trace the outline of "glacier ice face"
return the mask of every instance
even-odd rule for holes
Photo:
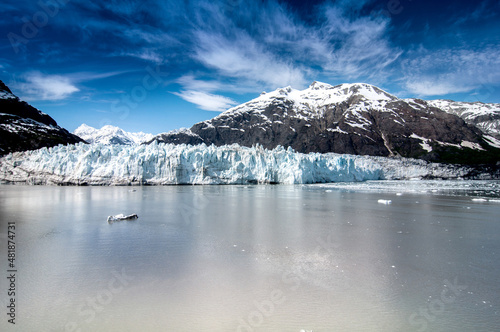
[[[299,184],[394,179],[406,179],[428,177],[455,178],[467,175],[467,169],[447,165],[428,163],[420,160],[334,154],[330,153],[324,154],[314,153],[306,154],[298,153],[289,148],[278,147],[269,151],[259,146],[250,148],[237,145],[220,146],[163,144],[155,141],[148,145],[129,145],[77,144],[9,154],[0,159],[0,181],[4,182],[38,184],[70,184],[111,185],[144,184],[164,185],[175,184],[230,184],[263,183]]]

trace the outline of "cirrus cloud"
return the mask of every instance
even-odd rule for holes
[[[239,78],[245,81],[255,81],[259,82],[265,86],[272,86],[276,87],[289,85],[300,86],[304,85],[307,81],[304,75],[304,70],[299,68],[291,63],[268,52],[264,48],[245,32],[240,31],[235,39],[226,37],[221,34],[207,33],[203,31],[198,31],[196,35],[199,42],[196,51],[195,58],[206,66],[216,70],[220,74],[230,78]]]
[[[57,75],[45,75],[39,72],[32,72],[25,75],[25,82],[23,82],[16,84],[18,89],[22,91],[23,99],[30,101],[33,100],[62,100],[74,93],[80,91],[68,77]]]
[[[227,97],[213,94],[205,92],[189,90],[190,91],[186,91],[174,92],[174,94],[178,96],[187,101],[196,105],[201,109],[209,111],[222,112],[233,106],[237,104],[235,101]]]
[[[470,92],[483,86],[496,85],[500,84],[500,73],[497,68],[500,68],[500,46],[491,46],[478,50],[474,50],[462,48],[452,48],[429,51],[431,50],[421,49],[410,55],[410,59],[403,62],[403,71],[405,75],[405,85],[409,92],[421,96],[437,96],[456,93]]]

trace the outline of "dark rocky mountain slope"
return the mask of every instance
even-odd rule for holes
[[[10,152],[19,151],[32,150],[44,147],[49,147],[61,144],[71,144],[84,141],[77,136],[70,133],[65,129],[58,126],[54,119],[23,101],[13,94],[9,88],[0,80],[0,155],[6,154]]]

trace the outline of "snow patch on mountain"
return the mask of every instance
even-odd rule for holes
[[[195,133],[194,133],[188,128],[183,127],[179,129],[175,129],[168,132],[165,134],[173,134],[171,135],[184,134],[189,136],[198,137],[200,136]]]
[[[234,144],[222,146],[160,144],[155,141],[148,145],[128,145],[80,144],[47,148],[31,151],[11,153],[0,159],[0,181],[15,183],[42,184],[83,184],[102,185],[151,184],[159,185],[174,184],[217,184],[270,183],[293,184],[319,183],[392,179],[412,179],[426,177],[451,178],[459,178],[469,173],[468,168],[427,162],[413,159],[347,155],[328,153],[324,154],[316,153],[303,154],[280,146],[272,150],[265,149],[260,146],[249,148]]]
[[[492,146],[498,148],[500,148],[500,140],[488,135],[485,135],[484,138],[487,143]]]
[[[120,144],[124,145],[141,144],[152,139],[154,135],[141,132],[131,133],[123,130],[115,126],[105,125],[100,130],[82,123],[73,133],[91,144]]]
[[[33,131],[35,130],[42,133],[47,133],[51,131],[61,129],[56,126],[48,125],[34,120],[29,118],[21,118],[10,114],[0,113],[0,128],[1,128],[11,133],[19,133]],[[11,121],[4,123],[3,118],[11,118]]]
[[[18,99],[15,95],[9,92],[4,90],[0,90],[0,99]]]
[[[431,100],[426,102],[431,106],[439,108],[448,113],[454,114],[464,119],[467,123],[475,125],[485,133],[489,135],[494,135],[500,138],[500,104],[496,104],[494,103],[488,104],[480,102],[458,102],[450,100],[444,100],[441,99],[437,100]]]
[[[422,137],[419,136],[414,133],[411,133],[413,134],[409,137],[413,138],[418,139],[422,141],[420,144],[422,148],[428,152],[431,152],[432,150],[432,146],[429,145],[429,142],[432,140]]]
[[[460,102],[449,100],[444,100],[440,99],[438,100],[431,100],[427,101],[428,104],[446,111],[450,113],[456,114],[465,118],[472,119],[478,116],[489,115],[493,113],[500,112],[500,104],[487,104],[480,102]]]
[[[486,150],[482,148],[481,145],[473,142],[466,141],[462,141],[460,145],[463,147],[469,148],[471,149],[484,151]]]

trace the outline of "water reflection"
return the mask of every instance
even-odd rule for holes
[[[468,197],[409,193],[399,196],[393,191],[370,193],[313,185],[309,186],[183,186],[161,187],[42,187],[0,186],[0,212],[2,230],[7,221],[15,221],[18,229],[19,286],[19,327],[24,330],[61,331],[79,328],[83,331],[145,331],[162,330],[189,331],[297,331],[303,330],[326,331],[409,331],[421,329],[424,322],[420,316],[411,321],[409,317],[442,293],[444,281],[456,278],[468,286],[468,292],[446,307],[445,313],[428,322],[430,330],[457,331],[472,324],[487,329],[498,325],[497,300],[500,290],[495,278],[499,275],[499,225],[496,221],[500,205],[492,203],[473,204]],[[137,213],[140,219],[107,224],[107,215]],[[379,198],[392,199],[392,205],[377,204]],[[6,247],[1,246],[0,257],[6,257]],[[0,285],[5,290],[5,279]]]

